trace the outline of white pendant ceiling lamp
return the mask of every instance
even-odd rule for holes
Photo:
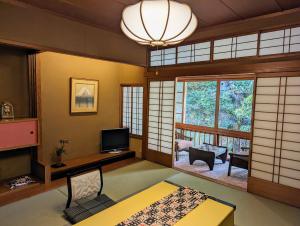
[[[139,44],[155,46],[165,46],[179,43],[185,39],[193,33],[197,27],[198,23],[196,17],[188,5],[169,0],[144,0],[132,5],[128,6],[123,10],[121,24],[121,28],[127,37],[139,43]]]

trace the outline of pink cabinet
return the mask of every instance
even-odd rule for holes
[[[0,121],[0,151],[2,150],[6,150],[24,147],[34,146],[38,145],[38,120],[36,119],[21,119],[23,120],[18,120]]]

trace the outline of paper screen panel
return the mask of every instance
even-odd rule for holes
[[[260,44],[259,55],[267,55],[278,54],[296,52],[300,51],[300,27],[293,27],[295,28],[290,28],[274,31],[261,33],[260,40]]]
[[[275,182],[278,180],[279,166],[279,161],[281,140],[276,136],[281,135],[280,130],[283,126],[282,120],[283,116],[283,105],[279,105],[280,99],[284,100],[284,91],[285,89],[283,79],[279,78],[259,78],[257,79],[255,111],[254,120],[252,154],[252,163],[251,176],[270,181]]]
[[[250,34],[252,35],[247,35],[235,37],[233,37],[217,40],[214,41],[214,50],[213,59],[215,60],[224,59],[228,59],[244,57],[255,56],[257,55],[257,47],[258,35],[256,34]]]
[[[154,150],[155,151],[159,151],[159,135],[160,115],[160,89],[161,91],[160,82],[158,81],[151,81],[149,85],[150,86],[149,91],[149,107],[148,105],[149,110],[148,127],[148,149]]]
[[[156,50],[150,51],[150,65],[151,67],[167,65],[171,65],[176,64],[176,48],[167,48],[169,49]]]
[[[142,135],[142,131],[143,111],[143,87],[132,87],[132,134],[138,135]]]
[[[148,149],[161,152],[168,154],[172,154],[173,144],[173,138],[174,116],[174,109],[175,81],[150,81],[149,96],[149,106],[148,139]]]
[[[131,109],[132,99],[132,95],[131,97],[132,91],[132,87],[123,87],[123,108],[122,123],[123,125],[121,126],[129,128],[131,127],[131,113],[132,107]]]
[[[252,163],[251,176],[296,188],[300,188],[300,112],[300,77],[284,77],[265,78],[257,78],[255,113],[253,133],[252,158]],[[269,38],[275,36],[279,38],[282,33],[277,32],[268,34],[262,38]]]

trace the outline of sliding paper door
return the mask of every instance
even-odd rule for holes
[[[256,178],[276,184],[285,188],[288,187],[295,189],[300,189],[300,77],[290,77],[280,76],[282,77],[261,78],[257,78],[255,109],[253,135],[252,157],[251,164],[251,177]],[[250,182],[250,190],[253,189]]]
[[[147,159],[158,162],[165,165],[172,166],[173,135],[174,119],[174,105],[175,81],[149,81],[149,89],[148,120],[148,124]]]

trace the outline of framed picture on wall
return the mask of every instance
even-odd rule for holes
[[[71,90],[70,99],[70,114],[91,113],[97,113],[98,109],[98,88],[99,84],[98,80],[84,79],[75,78],[71,78],[70,81],[70,92]]]

